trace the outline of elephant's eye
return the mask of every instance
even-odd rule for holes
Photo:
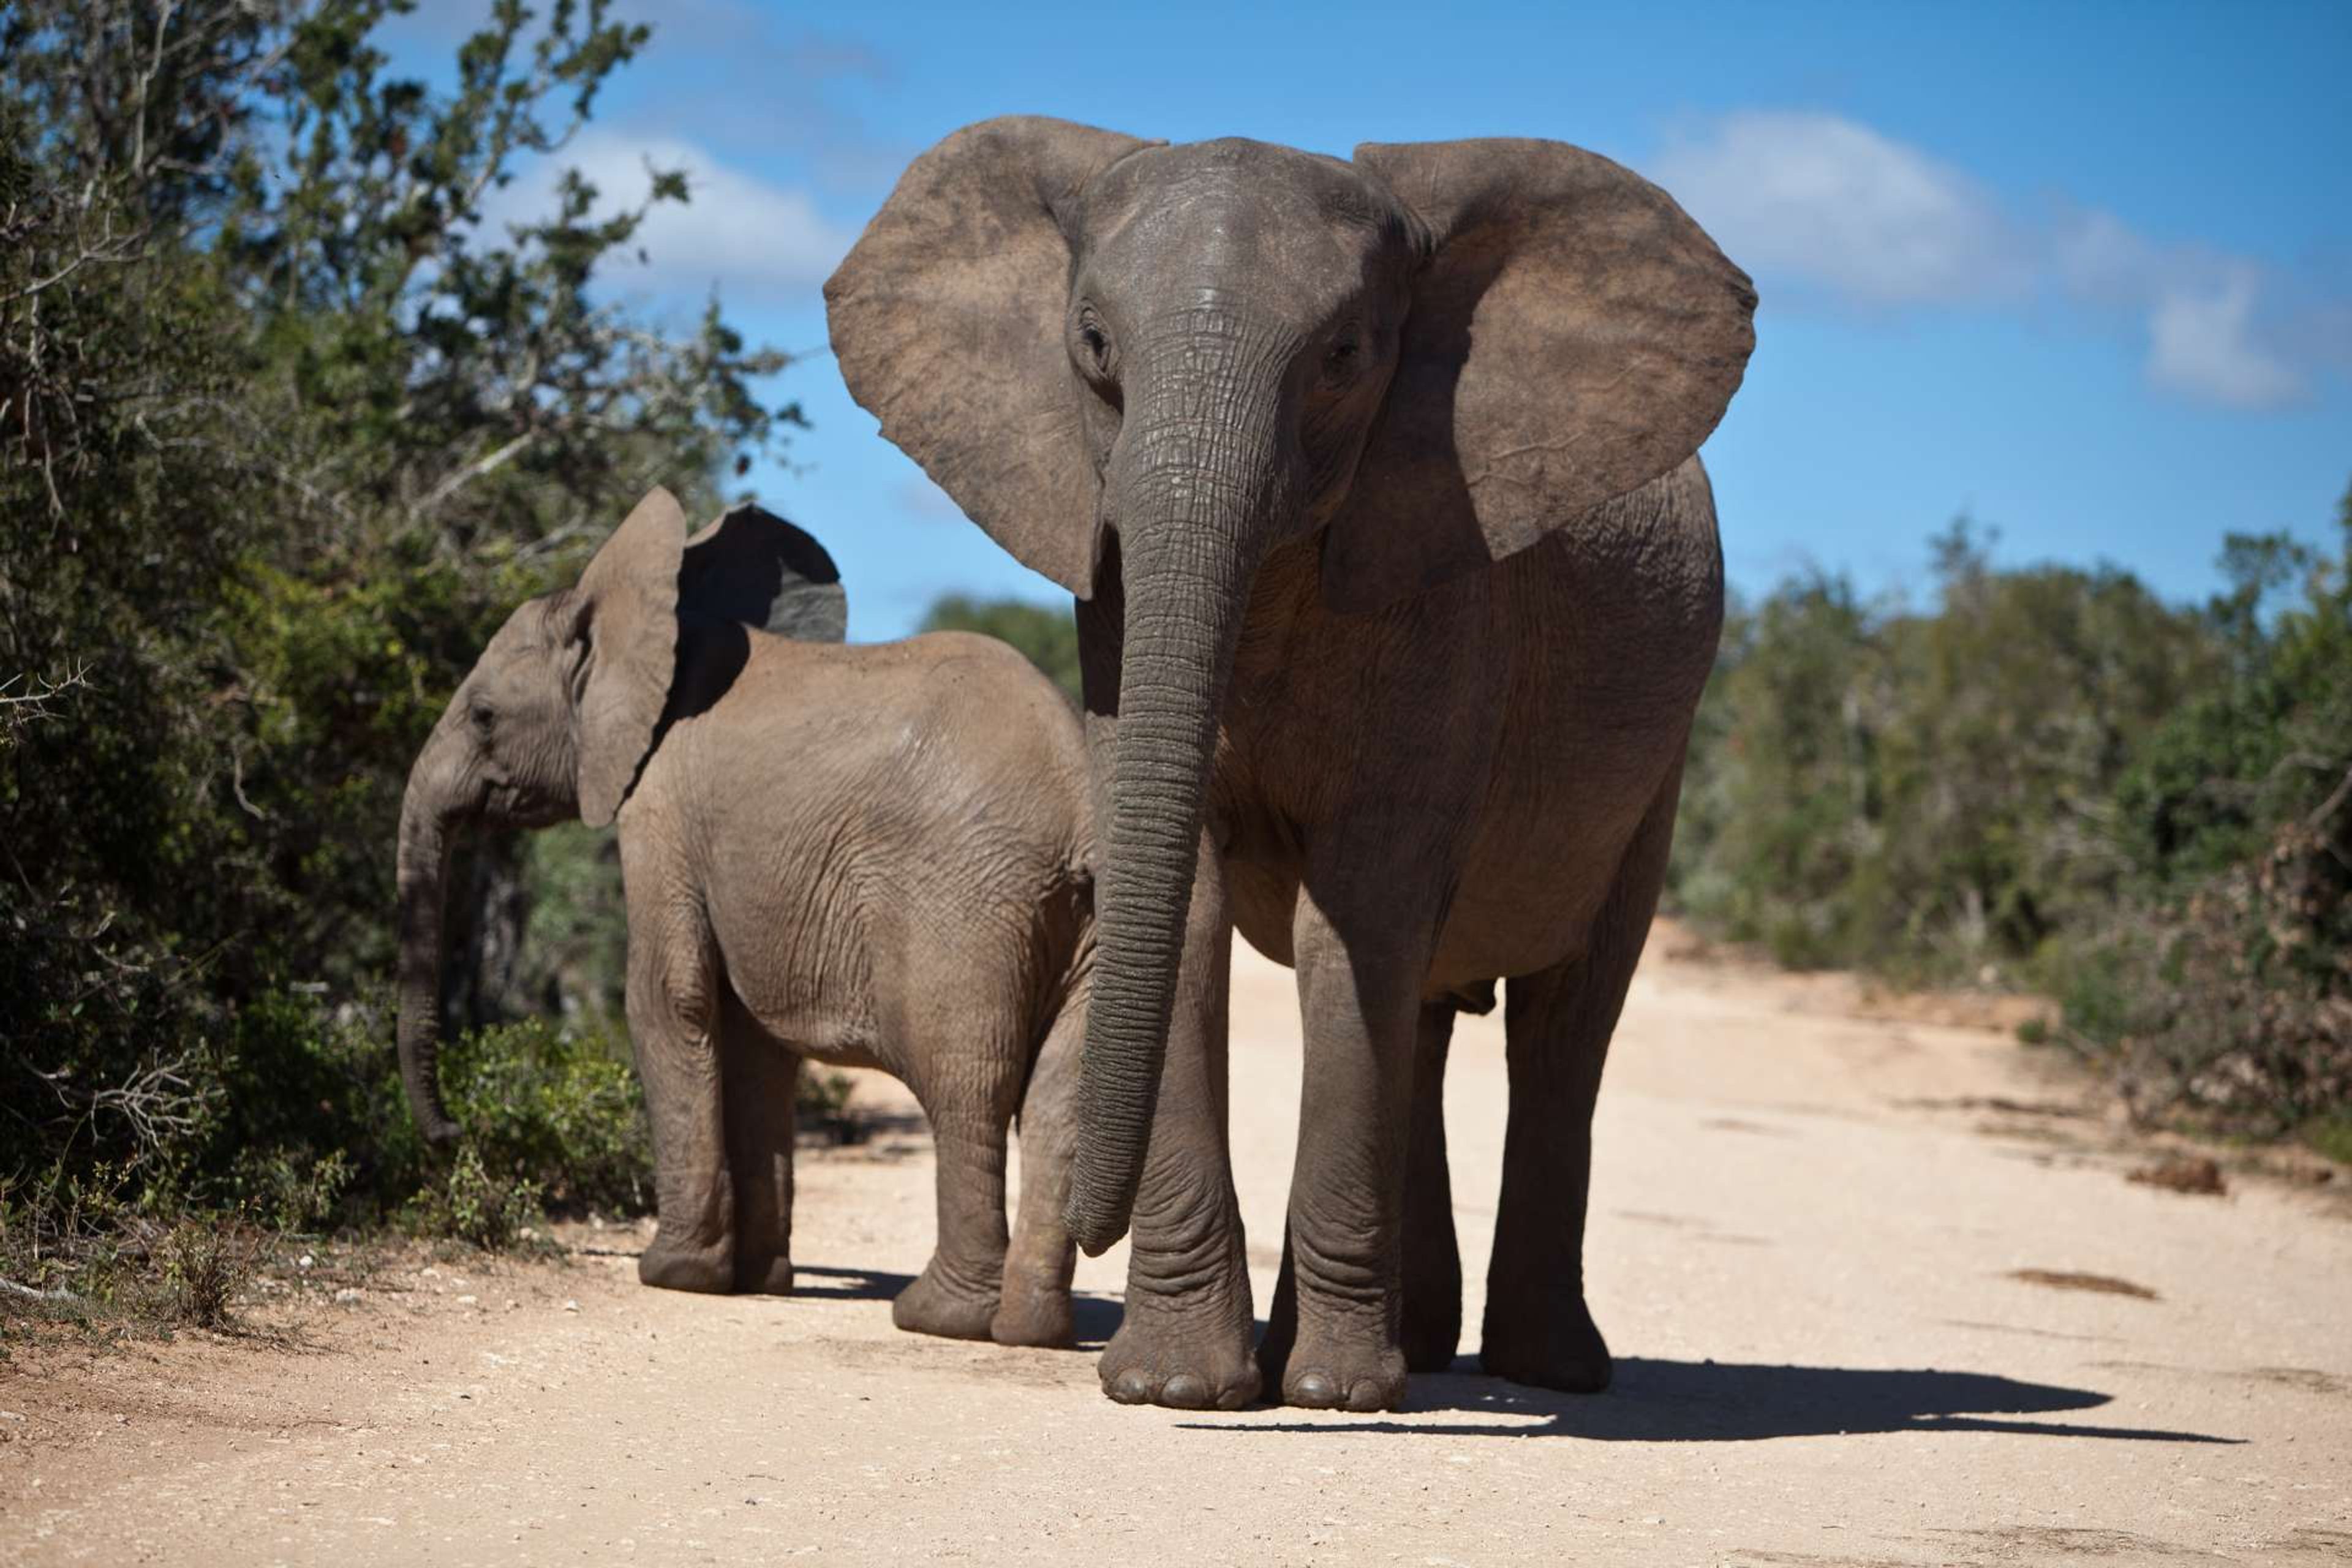
[[[477,733],[487,736],[494,727],[495,718],[492,710],[488,705],[479,701],[469,704],[467,714],[468,721]]]
[[[1360,355],[1360,344],[1356,336],[1350,332],[1337,339],[1327,348],[1323,359],[1322,369],[1326,380],[1335,382],[1343,380],[1353,374]]]
[[[1107,374],[1109,368],[1111,345],[1108,338],[1098,320],[1090,311],[1081,314],[1076,331],[1095,371]]]

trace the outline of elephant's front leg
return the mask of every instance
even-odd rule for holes
[[[990,1331],[998,1343],[1055,1347],[1070,1345],[1075,1335],[1071,1293],[1076,1250],[1063,1217],[1076,1157],[1077,1083],[1086,1016],[1084,983],[1053,1023],[1025,1086],[1018,1124],[1022,1167],[1022,1192],[1006,1260],[1002,1299]]]
[[[1130,1262],[1124,1317],[1099,1365],[1103,1386],[1113,1400],[1192,1408],[1238,1409],[1255,1400],[1262,1384],[1251,1344],[1254,1317],[1240,1214],[1232,1179],[1226,1114],[1226,1047],[1231,929],[1223,867],[1205,829],[1197,843],[1195,878],[1154,1119],[1132,1217]]]
[[[716,963],[698,936],[645,933],[633,920],[627,1005],[633,1046],[646,1101],[655,1148],[657,1235],[639,1258],[639,1278],[647,1286],[721,1294],[734,1289],[735,1206],[723,1112]]]
[[[1402,1244],[1421,990],[1428,962],[1430,927],[1382,900],[1350,902],[1347,886],[1336,880],[1324,890],[1336,908],[1318,905],[1311,879],[1294,918],[1294,953],[1303,1016],[1305,1053],[1301,1121],[1286,1244],[1286,1289],[1261,1359],[1286,1404],[1367,1411],[1393,1407],[1403,1398],[1408,1371],[1402,1339]],[[1382,880],[1394,889],[1418,885],[1401,878]]]

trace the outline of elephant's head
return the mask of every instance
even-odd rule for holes
[[[1717,422],[1753,344],[1750,282],[1662,191],[1609,161],[1559,142],[1506,140],[1359,147],[1351,163],[1238,139],[1173,147],[1048,119],[1012,118],[963,129],[917,160],[826,287],[833,343],[850,390],[959,504],[1021,560],[1088,598],[1113,532],[1125,608],[1117,752],[1085,1072],[1085,1143],[1069,1218],[1090,1253],[1124,1232],[1145,1147],[1186,918],[1203,785],[1236,638],[1257,567],[1276,545],[1319,533],[1321,594],[1334,611],[1368,612],[1488,565],[1685,461]]]
[[[528,601],[512,613],[459,686],[413,765],[404,800],[398,839],[399,1058],[413,1111],[429,1141],[445,1143],[458,1133],[441,1099],[437,1069],[445,884],[457,826],[473,821],[497,827],[539,827],[577,816],[593,826],[612,823],[658,737],[677,674],[681,629],[709,622],[748,625],[807,640],[841,640],[846,614],[837,573],[821,545],[801,530],[752,506],[734,509],[689,541],[684,513],[668,490],[656,489],[638,505],[591,561],[576,585]]]

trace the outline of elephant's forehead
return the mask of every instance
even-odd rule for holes
[[[1140,284],[1170,281],[1157,275],[1174,269],[1201,275],[1182,281],[1206,282],[1244,278],[1261,290],[1288,284],[1317,299],[1349,290],[1392,245],[1399,228],[1385,203],[1348,164],[1270,143],[1228,139],[1143,152],[1117,164],[1088,196],[1087,226],[1094,240],[1090,258],[1100,268]]]
[[[545,651],[550,642],[547,627],[549,597],[541,596],[526,602],[515,609],[490,639],[485,653],[485,659],[495,654],[502,661],[527,658]]]

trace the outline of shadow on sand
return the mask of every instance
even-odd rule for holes
[[[890,1300],[913,1281],[914,1277],[892,1272],[849,1268],[836,1268],[795,1263],[794,1298],[868,1300]],[[1076,1351],[1099,1352],[1117,1330],[1124,1311],[1118,1299],[1079,1291],[1073,1295],[1073,1320]]]
[[[838,1300],[890,1300],[914,1281],[914,1276],[870,1269],[815,1266],[796,1262],[793,1268],[794,1279],[793,1297]],[[824,1283],[809,1283],[812,1279]]]
[[[2086,1410],[2108,1405],[2113,1396],[2097,1391],[2022,1382],[1994,1374],[1936,1370],[1870,1370],[1620,1358],[1612,1389],[1602,1395],[1567,1395],[1479,1375],[1474,1358],[1459,1357],[1447,1373],[1414,1376],[1403,1415],[1460,1413],[1510,1421],[1444,1422],[1332,1418],[1289,1422],[1196,1420],[1183,1424],[1193,1429],[1244,1433],[1389,1432],[1441,1436],[1569,1436],[1598,1441],[1738,1441],[1843,1434],[1969,1431],[2155,1442],[2228,1444],[2242,1440],[2198,1433],[2016,1419],[2020,1415]]]
[[[1454,1436],[1566,1436],[1595,1441],[1693,1442],[1908,1432],[1974,1432],[2147,1442],[2235,1445],[2243,1439],[2194,1432],[2018,1418],[2105,1407],[2114,1396],[2097,1390],[2025,1382],[1992,1373],[1931,1369],[1864,1369],[1618,1358],[1612,1389],[1601,1395],[1570,1395],[1482,1375],[1475,1357],[1460,1356],[1446,1373],[1413,1376],[1402,1415],[1414,1417],[1455,1414],[1485,1419],[1445,1421],[1327,1415],[1291,1421],[1262,1419],[1266,1410],[1181,1422],[1186,1429],[1238,1433],[1390,1433]],[[888,1300],[913,1280],[911,1276],[877,1270],[797,1265],[798,1297]],[[1116,1298],[1080,1292],[1073,1300],[1077,1351],[1098,1352],[1118,1326],[1123,1308]]]

